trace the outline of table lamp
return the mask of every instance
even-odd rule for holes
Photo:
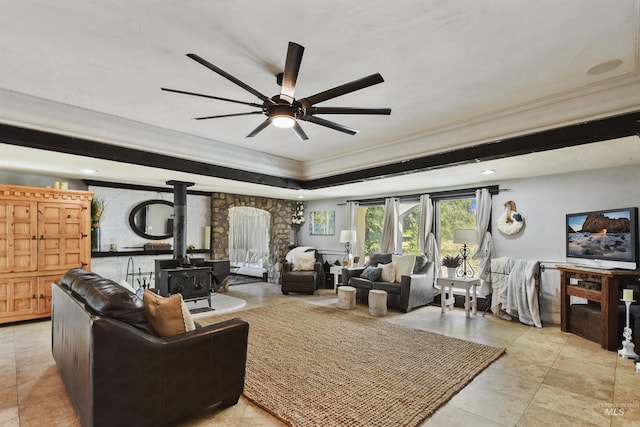
[[[460,253],[462,262],[458,268],[456,274],[459,277],[467,277],[471,278],[474,277],[474,271],[469,263],[470,255],[470,249],[467,245],[477,244],[477,231],[474,229],[454,229],[453,244],[461,244],[464,246],[460,249]]]
[[[356,230],[342,230],[340,234],[340,243],[344,243],[345,245],[346,256],[343,262],[343,266],[350,267],[352,262],[351,252],[352,244],[356,242]]]

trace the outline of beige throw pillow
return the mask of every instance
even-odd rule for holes
[[[387,263],[389,264],[378,264],[377,268],[378,267],[382,268],[382,270],[380,276],[380,281],[387,282],[394,282],[395,280],[395,269],[392,263]]]
[[[310,251],[308,252],[301,252],[294,254],[293,261],[293,271],[313,271],[315,266],[316,259],[315,258],[315,251]]]
[[[401,282],[401,277],[404,275],[412,275],[415,262],[415,253],[410,255],[392,255],[392,263],[395,268],[395,282]]]
[[[175,294],[165,298],[145,289],[143,296],[143,304],[145,314],[149,323],[159,336],[165,337],[183,333],[188,331],[195,330],[195,324],[181,294]]]

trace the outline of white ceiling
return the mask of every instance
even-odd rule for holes
[[[423,156],[637,110],[640,104],[639,53],[639,1],[634,0],[442,1],[329,1],[309,3],[282,1],[214,1],[67,0],[0,0],[0,122],[287,178],[312,179]],[[0,144],[0,169],[83,178],[78,169],[89,166],[99,171],[92,179],[161,186],[168,179],[194,181],[193,189],[292,198],[352,197],[455,187],[521,177],[640,163],[640,147],[635,136],[620,140],[421,173],[324,189],[297,191],[79,157]],[[264,119],[259,115],[195,121],[193,117],[251,111],[251,107],[160,91],[165,87],[258,103],[259,99],[184,55],[197,54],[268,96],[280,93],[274,76],[282,70],[289,40],[306,46],[295,94],[299,99],[379,71],[386,82],[326,102],[320,106],[391,107],[392,116],[324,116],[361,132],[354,137],[303,121],[302,125],[310,139],[301,143],[291,130],[269,127],[254,138],[244,137]],[[586,73],[593,66],[611,60],[621,60],[619,67],[600,74]],[[483,169],[495,169],[497,174],[488,177],[478,174]]]

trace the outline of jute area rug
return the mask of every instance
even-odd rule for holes
[[[208,324],[239,316],[249,322],[248,358],[244,393],[247,398],[270,413],[292,426],[417,426],[427,418],[502,354],[505,350],[424,331],[398,326],[376,318],[359,315],[330,306],[318,306],[299,301],[295,301],[199,319],[199,323]]]

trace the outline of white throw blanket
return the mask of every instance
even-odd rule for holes
[[[517,316],[522,323],[540,328],[542,327],[539,309],[538,295],[536,287],[539,275],[539,265],[538,261],[518,260],[510,258],[501,258],[492,260],[492,273],[495,261],[496,274],[492,274],[492,279],[494,292],[492,302],[492,311],[497,314],[501,308],[509,315]],[[494,275],[497,280],[493,281]]]

